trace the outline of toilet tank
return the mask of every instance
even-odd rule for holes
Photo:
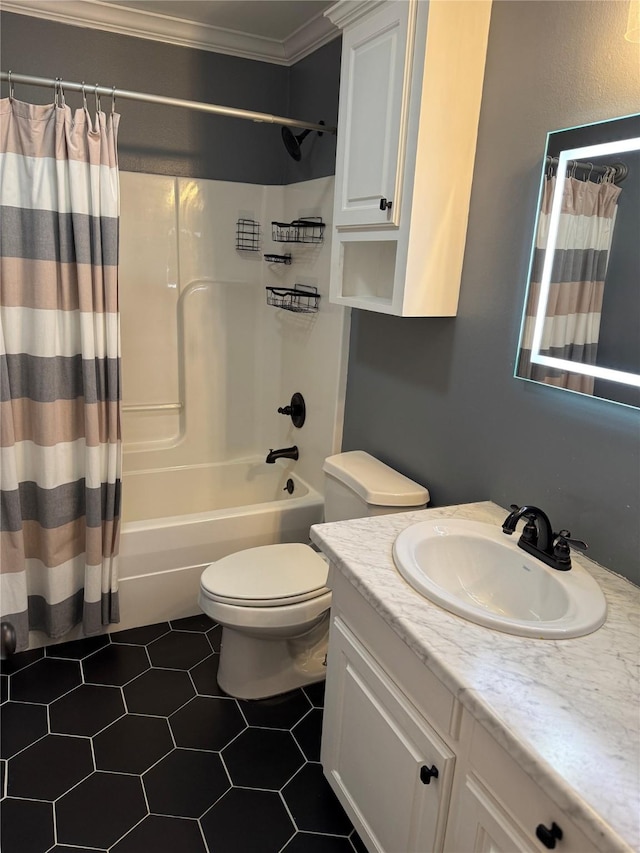
[[[323,468],[325,475],[325,522],[334,521],[423,509],[429,501],[429,493],[427,489],[401,474],[364,451],[349,451],[326,458]]]

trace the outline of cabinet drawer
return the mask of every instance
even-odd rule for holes
[[[559,853],[597,853],[598,849],[562,812],[558,804],[539,787],[477,721],[473,729],[469,762],[469,771],[466,781],[466,790],[476,802],[484,803],[487,809],[512,839],[512,845],[506,849],[542,852],[552,848]],[[563,833],[561,840],[549,840],[550,847],[536,836],[538,826],[550,829],[554,823]]]

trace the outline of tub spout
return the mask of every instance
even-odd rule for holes
[[[275,450],[271,448],[265,460],[267,464],[274,464],[276,460],[282,458],[296,460],[299,458],[298,446],[294,446]]]

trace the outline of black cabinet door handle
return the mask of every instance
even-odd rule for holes
[[[425,765],[423,765],[420,770],[420,779],[422,783],[428,785],[432,778],[438,778],[439,772],[435,765],[432,765],[430,769]]]
[[[385,198],[381,198],[380,201],[380,210],[383,211],[390,210],[392,206],[392,201],[389,201]]]
[[[547,828],[543,824],[539,824],[536,828],[536,837],[541,841],[543,845],[549,849],[554,849],[556,846],[556,841],[562,840],[563,834],[561,828],[554,822],[552,822],[551,827]]]

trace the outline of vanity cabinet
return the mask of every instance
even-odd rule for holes
[[[323,772],[370,853],[543,853],[551,848],[559,853],[600,853],[608,848],[596,846],[568,817],[569,803],[562,806],[551,798],[465,708],[431,670],[426,667],[341,573],[332,566],[328,580],[333,593],[321,755]],[[554,825],[560,828],[562,837],[554,837]]]
[[[491,5],[491,0],[428,3],[417,0],[341,0],[325,13],[343,30],[342,62],[338,127],[330,299],[339,304],[402,316],[452,316],[456,313],[466,233]]]

